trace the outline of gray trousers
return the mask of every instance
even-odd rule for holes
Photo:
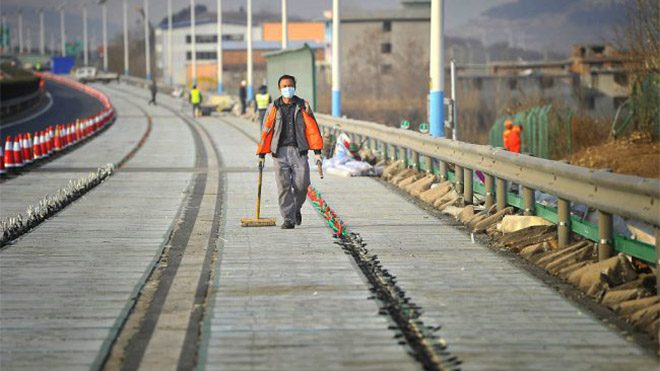
[[[301,208],[306,199],[307,189],[310,183],[310,172],[307,154],[301,155],[297,147],[287,146],[278,148],[275,158],[273,156],[275,174],[278,191],[278,199],[280,208],[280,212],[284,220],[294,223],[296,214]]]

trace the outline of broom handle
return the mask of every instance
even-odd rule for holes
[[[258,169],[259,167],[258,182],[258,190],[257,194],[256,211],[256,218],[259,219],[260,217],[260,204],[261,194],[262,182],[263,162],[259,160]]]

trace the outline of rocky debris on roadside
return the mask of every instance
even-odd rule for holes
[[[597,302],[609,308],[639,329],[646,332],[657,341],[660,321],[660,298],[657,291],[655,269],[643,262],[621,254],[599,262],[597,244],[576,235],[571,236],[574,242],[560,249],[557,239],[557,225],[537,216],[518,215],[522,212],[511,207],[498,211],[495,205],[487,209],[480,205],[464,205],[462,197],[450,181],[439,182],[436,176],[405,167],[404,161],[398,160],[386,166],[382,178],[412,196],[461,222],[471,233],[486,233],[491,240],[493,247],[515,253],[531,263],[578,288]]]

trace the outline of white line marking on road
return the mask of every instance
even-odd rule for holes
[[[51,108],[53,104],[53,100],[51,94],[48,92],[46,92],[46,96],[48,100],[48,104],[41,110],[28,117],[24,118],[20,120],[7,125],[0,126],[0,128],[5,129],[9,128],[33,119],[34,118],[40,115],[41,115]]]

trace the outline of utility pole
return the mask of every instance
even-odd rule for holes
[[[102,27],[103,49],[103,67],[106,72],[108,69],[108,57],[107,52],[108,54],[107,45],[107,9],[106,0],[99,0],[99,2],[102,6]]]
[[[253,96],[253,88],[252,84],[253,74],[252,48],[252,0],[247,0],[247,92],[247,101],[252,100]]]
[[[128,19],[127,0],[123,0],[123,29],[124,33],[123,37],[124,41],[124,75],[127,76],[129,75],[129,55],[128,32]]]
[[[87,20],[87,5],[85,2],[83,5],[83,35],[84,57],[84,66],[88,66],[88,47]]]
[[[191,26],[190,24],[191,30],[191,72],[192,84],[195,85],[197,84],[196,56],[196,36],[195,13],[195,0],[191,0],[191,6],[190,10],[191,14]]]
[[[169,84],[173,85],[174,80],[173,57],[173,53],[172,49],[173,45],[172,36],[172,0],[168,0],[168,44],[167,48],[168,52],[167,58],[168,62],[168,66]]]
[[[282,49],[286,49],[288,46],[288,29],[287,8],[287,0],[281,0],[282,12],[282,20],[281,24],[282,30]]]
[[[59,7],[60,17],[60,27],[61,49],[61,53],[63,57],[66,56],[66,44],[65,25],[64,4],[64,3]]]
[[[339,0],[333,0],[332,17],[333,17],[332,22],[332,115],[335,117],[341,117],[341,95],[340,72],[340,9]]]
[[[40,25],[40,54],[43,55],[45,54],[45,40],[44,19],[44,9],[40,7],[39,11]]]
[[[444,39],[444,0],[432,0],[431,5],[431,33],[430,37],[431,41],[430,50],[430,75],[431,79],[430,84],[430,132],[433,137],[441,137],[445,135],[444,124]]]
[[[223,58],[222,51],[223,53],[222,42],[222,0],[217,0],[217,35],[216,52],[217,56],[216,60],[217,64],[217,93],[222,94],[224,89],[223,80]]]
[[[146,67],[146,80],[152,80],[151,69],[150,46],[150,41],[149,18],[149,0],[144,0],[144,21],[145,43],[145,51],[146,61],[145,59]]]
[[[32,53],[32,34],[31,36],[32,27],[30,26],[29,25],[26,29],[27,33],[27,37],[26,44],[27,53],[30,54]]]
[[[23,39],[23,13],[21,8],[18,13],[18,28],[19,48],[19,54],[22,54],[24,50]]]

